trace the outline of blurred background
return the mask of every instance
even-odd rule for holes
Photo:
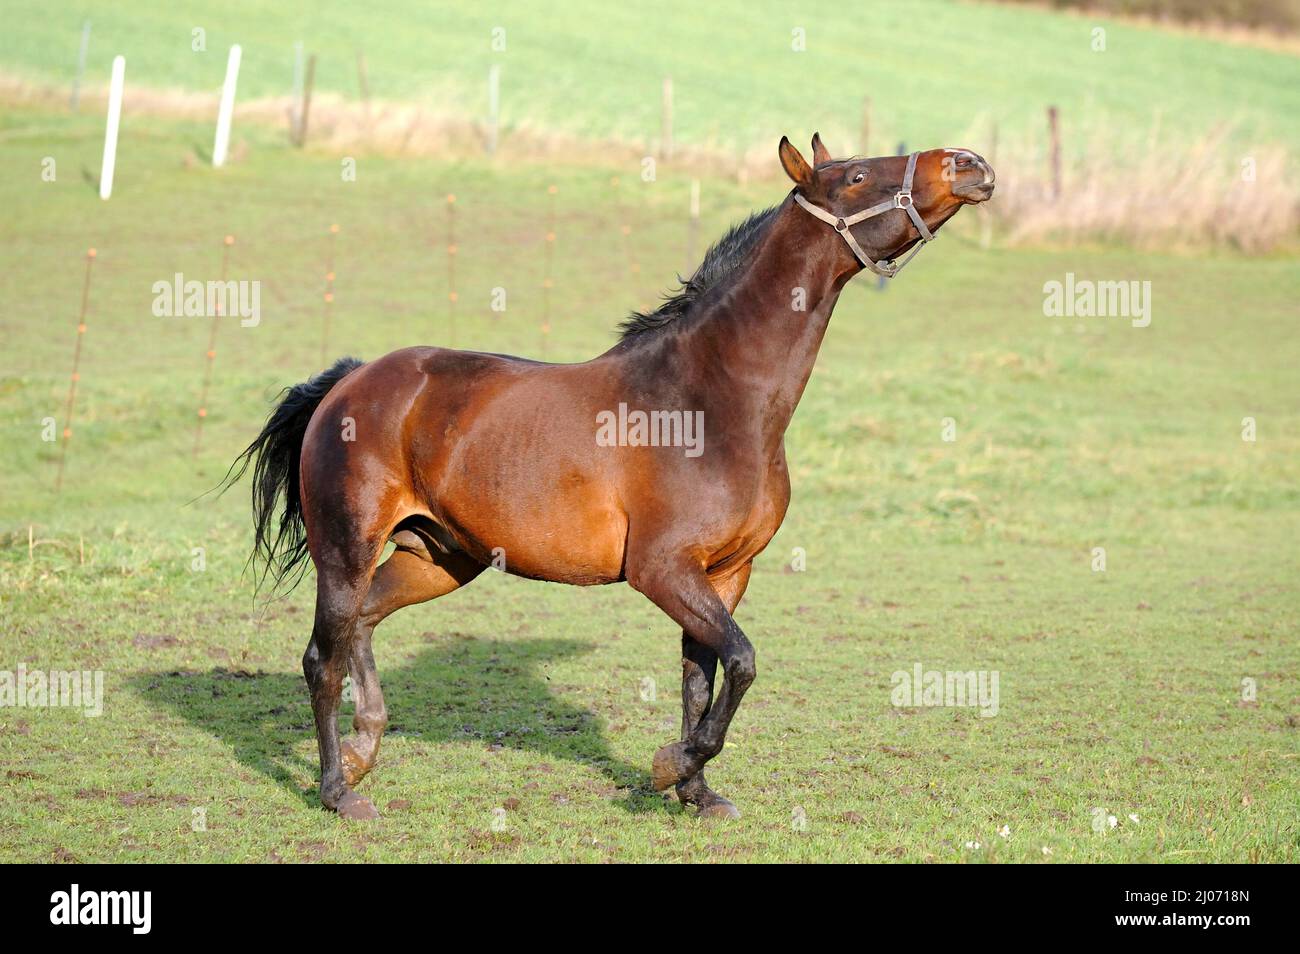
[[[674,168],[748,178],[773,176],[772,143],[795,122],[816,126],[839,154],[881,154],[931,141],[976,144],[998,162],[1003,187],[989,213],[1009,240],[1097,239],[1270,248],[1295,232],[1297,192],[1285,163],[1297,144],[1295,71],[1295,0],[1236,0],[1206,4],[1171,0],[1057,4],[920,2],[870,5],[854,17],[813,5],[798,13],[779,4],[753,3],[740,18],[731,9],[577,2],[546,9],[520,4],[393,3],[376,15],[331,3],[303,11],[295,4],[122,4],[101,21],[78,24],[75,4],[53,18],[44,4],[5,3],[12,24],[0,42],[7,100],[67,101],[76,84],[82,28],[88,29],[84,71],[88,109],[101,100],[112,56],[129,51],[129,116],[211,119],[230,44],[242,46],[237,115],[255,126],[286,125],[311,60],[314,86],[305,141],[320,149],[434,157],[479,155],[492,136],[502,158],[590,163],[671,154]],[[1257,172],[1249,197],[1235,187],[1247,157]]]

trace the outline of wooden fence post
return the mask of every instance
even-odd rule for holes
[[[77,63],[77,67],[71,96],[70,107],[73,112],[79,111],[79,103],[80,86],[83,78],[91,28],[91,21],[86,20],[83,25]]]
[[[303,42],[297,41],[294,46],[293,82],[290,107],[289,140],[292,145],[297,145],[302,116],[302,110],[304,75],[304,63]]]
[[[700,223],[700,179],[691,179],[686,265],[688,275],[692,275],[697,265],[696,256]]]
[[[558,190],[556,184],[548,185],[548,219],[545,240],[543,291],[543,321],[541,327],[541,351],[544,358],[547,353],[547,344],[551,329],[551,292],[553,285],[553,260],[556,235],[555,197]]]
[[[295,145],[300,148],[304,145],[308,129],[309,113],[314,83],[314,78],[316,63],[316,55],[313,54],[308,58],[304,90],[299,119],[299,124]]]
[[[448,346],[454,348],[456,341],[456,304],[458,297],[455,278],[455,258],[458,252],[455,229],[455,208],[456,196],[449,193],[446,198],[447,218],[447,242],[446,246],[447,256],[448,286]]]
[[[233,235],[226,235],[223,242],[221,277],[222,297],[212,299],[217,313],[212,316],[206,359],[205,371],[201,387],[195,437],[192,455],[196,460],[200,450],[203,427],[207,414],[207,400],[213,375],[216,352],[215,347],[220,319],[224,316],[221,302],[228,293],[227,282],[230,247],[235,243]]]
[[[86,258],[86,266],[73,361],[65,410],[65,417],[55,490],[56,494],[61,492],[68,445],[72,435],[72,426],[77,388],[80,378],[79,367],[82,351],[82,345],[87,326],[86,319],[93,264],[97,254],[96,248],[89,248]]]
[[[323,301],[321,358],[321,368],[328,367],[328,345],[334,296],[336,241],[340,228],[338,224],[331,224],[329,234],[330,235],[327,254],[327,268],[325,276],[325,285],[326,289],[323,296]]]
[[[674,152],[673,135],[673,85],[671,76],[665,76],[663,80],[662,95],[661,136],[660,152],[663,159],[671,160]]]
[[[1053,200],[1059,199],[1061,189],[1061,170],[1059,116],[1057,107],[1049,106],[1047,111],[1049,127],[1050,145],[1050,163],[1052,196]]]
[[[366,59],[363,51],[357,50],[358,83],[360,92],[363,102],[367,127],[369,131],[372,121],[371,100]]]
[[[488,84],[489,108],[488,127],[487,150],[489,156],[494,156],[497,150],[499,134],[500,84],[500,65],[492,64],[489,69]]]

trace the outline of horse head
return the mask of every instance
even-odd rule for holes
[[[785,136],[780,140],[779,155],[783,168],[795,185],[794,198],[804,209],[839,232],[863,266],[890,278],[901,267],[896,258],[918,244],[932,240],[935,231],[964,205],[974,205],[988,200],[994,192],[995,174],[988,162],[969,149],[939,148],[903,156],[833,159],[816,133],[812,139],[813,164],[809,164]]]

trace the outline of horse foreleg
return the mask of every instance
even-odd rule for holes
[[[645,568],[628,563],[628,581],[663,610],[697,642],[714,653],[723,665],[724,682],[716,698],[684,740],[662,747],[655,755],[652,777],[656,789],[663,790],[689,780],[700,772],[705,764],[722,750],[727,729],[746,691],[756,675],[753,646],[735,622],[728,607],[708,579],[702,567],[685,558],[675,564],[653,563]],[[716,806],[716,813],[734,816],[739,814],[730,803]]]
[[[683,630],[682,637],[683,677],[682,693],[683,713],[681,741],[687,741],[711,707],[718,656],[713,650]],[[702,817],[738,817],[738,811],[732,803],[709,788],[704,773],[700,772],[676,784],[677,796],[682,803],[696,806]],[[752,564],[747,563],[728,576],[711,582],[729,612],[733,613],[744,593],[750,576]]]

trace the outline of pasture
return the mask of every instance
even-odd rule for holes
[[[737,618],[757,647],[759,674],[708,777],[746,813],[739,823],[702,822],[650,789],[649,760],[679,729],[679,632],[628,587],[568,588],[490,574],[435,604],[400,611],[375,631],[375,651],[392,719],[376,770],[360,787],[385,817],[361,827],[319,809],[315,739],[299,662],[311,626],[312,578],[284,600],[256,600],[244,564],[251,542],[246,482],[222,497],[204,496],[256,432],[276,391],[320,369],[329,225],[339,224],[327,355],[369,357],[424,342],[577,361],[606,350],[628,309],[649,305],[687,267],[689,172],[663,162],[653,183],[597,154],[534,160],[358,155],[356,181],[341,180],[339,154],[289,149],[279,128],[240,124],[236,162],[216,172],[202,162],[212,124],[128,115],[113,200],[94,196],[103,115],[22,102],[0,113],[0,295],[0,668],[103,670],[104,714],[0,707],[0,861],[1296,861],[1300,851],[1300,655],[1296,577],[1300,508],[1299,271],[1291,252],[1175,254],[1106,245],[985,249],[974,212],[966,211],[885,291],[861,275],[845,293],[787,441],[794,497],[784,526],[760,560]],[[705,142],[720,115],[739,144],[789,134],[804,146],[840,59],[870,46],[863,82],[926,57],[921,36],[866,18],[834,34],[835,57],[807,72],[754,76],[740,42],[704,67],[698,33],[665,17],[659,43],[683,83],[709,92],[678,112],[683,141]],[[1137,130],[1146,119],[1132,91],[1162,90],[1167,110],[1238,116],[1243,132],[1293,136],[1295,59],[1116,25],[1151,54],[1092,107]],[[632,15],[599,14],[600,43],[579,44],[567,23],[520,7],[521,74],[566,55],[581,64],[571,96],[521,82],[518,119],[589,135],[610,115],[634,138],[657,122],[657,72],[627,68],[638,25]],[[991,97],[1037,123],[1041,108],[1008,84],[1008,47],[946,49],[946,82],[910,85],[890,133],[919,145],[948,144]],[[220,320],[202,444],[193,452],[209,319],[153,316],[154,281],[216,277],[229,233],[231,278],[261,282],[261,324]],[[386,20],[350,21],[337,9],[317,25],[350,70],[350,41],[387,52],[375,94],[400,99],[446,88],[426,49]],[[1066,277],[1151,281],[1152,323],[1044,317],[1043,284]],[[279,94],[271,52],[303,19],[235,4],[210,29],[209,48],[245,43],[249,96]],[[138,34],[145,5],[127,3],[94,27],[140,40],[127,80],[207,89],[189,60],[166,53],[161,27],[191,25],[183,4]],[[924,669],[999,672],[999,712],[891,704],[892,673]],[[40,78],[55,74],[75,32],[17,13],[0,46],[0,66]],[[786,194],[784,182],[705,178],[700,242]],[[41,439],[44,419],[62,420],[88,246],[97,248],[64,487],[54,491],[60,444]],[[1087,22],[1030,11],[957,4],[954,22],[993,38],[1032,21],[1049,41]],[[462,51],[492,27],[489,13],[439,21],[438,48]],[[542,336],[545,237],[556,230],[550,335]],[[448,311],[447,194],[456,195],[455,311]],[[1220,69],[1231,76],[1218,100],[1195,86]],[[1191,58],[1205,67],[1169,84],[1162,73]],[[1041,78],[1071,96],[1069,64]],[[321,71],[322,89],[343,89],[352,76]],[[57,158],[57,181],[40,181],[43,157]],[[951,80],[972,70],[989,80],[966,89]]]
[[[490,63],[502,64],[502,122],[601,138],[652,139],[660,134],[660,77],[672,75],[676,91],[675,129],[679,140],[742,149],[760,145],[765,157],[795,117],[815,113],[821,133],[836,155],[857,147],[862,96],[874,99],[875,155],[898,142],[949,142],[987,136],[987,121],[998,120],[1006,137],[1041,133],[1043,105],[1055,102],[1071,128],[1066,147],[1083,152],[1089,136],[1111,131],[1144,142],[1158,113],[1167,131],[1193,138],[1221,121],[1234,124],[1242,142],[1279,141],[1294,149],[1300,142],[1295,124],[1277,121],[1300,111],[1294,56],[1096,17],[1066,16],[1021,6],[927,0],[873,6],[866,17],[812,5],[796,14],[774,3],[700,5],[682,2],[618,5],[578,0],[554,7],[512,2],[467,6],[448,1],[388,0],[380,13],[348,3],[300,4],[234,0],[216,7],[191,0],[159,6],[144,0],[122,0],[107,17],[72,6],[53,17],[39,0],[9,0],[9,25],[0,38],[0,65],[34,81],[65,82],[74,68],[82,18],[94,23],[87,76],[106,77],[114,53],[131,50],[130,82],[158,89],[210,91],[221,85],[226,47],[238,42],[245,50],[240,99],[286,96],[291,84],[294,41],[319,54],[317,89],[354,98],[359,95],[357,52],[366,55],[369,88],[376,99],[425,102],[448,114],[484,118],[488,106],[486,76]],[[205,29],[206,53],[191,52],[193,29]],[[1093,50],[1092,30],[1106,30],[1105,51]],[[491,47],[493,28],[503,29],[504,51]],[[802,30],[803,50],[794,50],[796,29]]]

